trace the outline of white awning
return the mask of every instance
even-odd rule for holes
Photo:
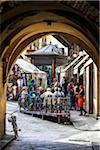
[[[78,72],[78,68],[76,68],[75,70],[74,68],[73,74],[77,74]]]
[[[81,57],[80,55],[75,59],[64,69],[61,71],[63,72],[67,71],[70,67],[74,65]]]
[[[24,72],[29,73],[42,73],[40,74],[45,73],[46,75],[46,72],[39,70],[37,67],[30,63],[22,59],[18,59],[15,64],[17,64]]]
[[[90,65],[90,64],[94,61],[90,58],[83,66],[80,70],[80,72],[84,71],[85,68]]]
[[[74,68],[75,69],[79,68],[80,65],[84,63],[87,58],[88,60],[89,55],[86,55]]]
[[[83,75],[84,73],[84,69],[80,70],[80,75]]]

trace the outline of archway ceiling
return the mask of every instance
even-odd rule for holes
[[[68,38],[71,42],[75,42],[79,44],[80,45],[84,45],[82,46],[85,47],[86,50],[94,60],[97,65],[98,63],[98,55],[96,50],[92,43],[89,41],[87,37],[78,30],[67,24],[54,22],[50,25],[49,25],[45,22],[40,22],[42,23],[33,24],[20,31],[11,41],[8,47],[7,46],[3,54],[2,58],[6,58],[10,61],[7,64],[7,71],[8,73],[13,63],[18,55],[29,43],[30,42],[29,39],[32,41],[35,39],[39,38],[40,34],[42,33],[46,34],[51,33],[58,33],[63,35],[61,36],[65,36],[66,40]],[[36,36],[39,35],[38,37]],[[80,44],[79,43],[80,41]],[[5,59],[4,60],[5,62]]]
[[[7,69],[6,67],[7,71],[6,69],[7,72],[6,73],[8,77],[8,74],[12,68],[14,63],[20,55],[23,49],[24,50],[27,46],[28,45],[34,41],[35,40],[42,37],[43,36],[48,34],[52,34],[52,32],[45,32],[47,33],[43,32],[43,33],[35,35],[34,37],[34,35],[30,37],[24,41],[18,46],[17,50],[13,53],[13,58],[12,56],[10,60],[10,64],[9,64]],[[91,54],[91,50],[90,52],[88,48],[83,42],[82,44],[81,40],[77,39],[77,38],[67,34],[63,33],[55,33],[56,35],[62,37],[63,39],[68,41],[68,42],[72,41],[70,42],[76,42],[78,45],[80,42],[81,47],[85,49],[85,48],[88,49],[87,53],[90,54]],[[94,58],[96,57],[95,56],[91,57],[93,58],[95,63],[98,64],[98,60]]]
[[[54,32],[61,35],[63,38],[69,40],[70,42],[74,42],[80,45],[84,48],[87,49],[87,53],[92,54],[92,57],[96,63],[97,65],[98,63],[98,58],[97,58],[99,53],[98,44],[99,46],[98,38],[99,40],[98,23],[99,19],[98,10],[87,2],[85,1],[62,1],[52,2],[54,1],[46,2],[32,2],[20,1],[22,2],[16,1],[7,1],[0,4],[1,25],[0,36],[1,34],[0,45],[1,49],[0,50],[0,55],[2,55],[2,58],[6,58],[6,57],[10,58],[8,64],[9,64],[7,69],[10,70],[11,66],[18,55],[24,48],[34,40],[46,34]],[[38,33],[29,37],[27,32],[23,32],[19,37],[17,37],[18,33],[32,25],[39,24],[43,23],[44,21],[44,24],[47,24],[48,28],[54,24],[64,24],[69,26],[77,30],[85,36],[93,45],[93,47],[89,48],[85,43],[80,40],[80,37],[72,35],[66,32],[66,33],[61,31],[62,29],[58,31],[56,30],[50,30]],[[28,37],[24,40],[22,40],[23,37]],[[91,53],[94,51],[95,55]]]
[[[3,14],[2,17],[2,22],[4,22],[22,14],[23,14],[24,18],[26,15],[32,15],[35,13],[33,12],[48,10],[60,10],[59,13],[62,9],[63,10],[67,12],[72,12],[78,14],[89,21],[90,21],[97,26],[99,25],[98,22],[98,18],[99,18],[98,14],[99,6],[99,1],[92,2],[90,1],[85,1],[76,0],[72,1],[54,1],[56,2],[50,1],[42,1],[44,2],[38,1],[40,2],[34,1],[36,2],[32,1],[12,1],[0,2],[0,13]],[[66,16],[67,14],[62,14],[64,15],[62,16]],[[93,18],[96,21],[94,22],[93,23]],[[28,14],[28,12],[31,12],[31,14]],[[68,14],[69,15],[71,15],[72,14]],[[94,15],[93,13],[94,11]],[[27,14],[26,13],[27,11]]]
[[[20,1],[22,2],[14,1],[5,1],[7,2],[3,2],[0,4],[1,20],[1,44],[0,42],[1,48],[1,54],[6,46],[9,45],[10,42],[13,37],[24,28],[31,24],[43,21],[46,22],[50,21],[53,22],[61,22],[72,25],[73,26],[85,34],[94,44],[97,50],[98,50],[98,25],[98,10],[89,3],[85,1],[79,2],[81,1],[75,1],[71,2],[69,1],[45,2],[32,2]],[[52,15],[48,14],[51,13]]]
[[[92,52],[95,53],[95,55],[93,55],[94,59],[97,63],[98,61],[98,59],[96,59],[95,58],[97,58],[98,54],[97,55],[95,49],[91,44],[88,39],[85,39],[84,35],[83,35],[77,30],[68,25],[63,24],[59,23],[55,23],[55,22],[50,25],[46,25],[48,24],[43,22],[42,23],[34,24],[31,25],[22,31],[13,39],[12,40],[9,47],[8,48],[10,52],[11,50],[10,56],[7,56],[8,54],[8,49],[5,54],[7,54],[6,56],[9,58],[8,66],[7,70],[9,73],[9,70],[11,67],[16,58],[23,49],[34,40],[41,37],[41,33],[43,33],[42,36],[46,34],[52,33],[55,32],[62,35],[63,36],[65,36],[66,40],[68,35],[69,41],[70,39],[72,43],[74,41],[77,40],[77,43],[84,41],[83,44],[83,46],[84,48],[85,46],[88,51],[91,55]],[[16,43],[16,39],[17,41],[19,37],[19,42],[16,47],[15,41]],[[90,47],[86,47],[86,44],[87,45],[91,46]],[[23,36],[23,37],[21,40],[21,36]],[[13,44],[14,50],[12,47]],[[15,46],[14,48],[14,43],[15,45]],[[90,48],[92,46],[92,49]],[[72,36],[70,35],[74,35]],[[75,35],[75,38],[74,36]]]

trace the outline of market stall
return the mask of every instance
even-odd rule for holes
[[[27,81],[35,79],[34,80],[37,86],[42,86],[44,88],[48,87],[47,86],[47,73],[39,69],[34,65],[22,59],[18,59],[16,62],[17,65],[22,69],[24,74],[26,74]]]

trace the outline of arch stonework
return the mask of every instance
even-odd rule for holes
[[[67,35],[71,36],[72,38],[75,37],[75,41],[77,39],[81,41],[81,42],[84,46],[84,50],[86,47],[86,50],[93,59],[98,66],[99,61],[98,58],[98,54],[96,49],[89,39],[82,33],[76,29],[69,25],[61,23],[52,23],[51,25],[47,25],[49,24],[42,22],[44,23],[39,23],[31,25],[27,27],[20,32],[14,37],[10,43],[9,47],[5,49],[2,56],[1,56],[3,60],[3,56],[4,58],[8,58],[7,67],[7,75],[15,59],[18,55],[23,49],[21,46],[21,45],[24,41],[30,39],[28,38],[32,37],[36,39],[36,37],[34,36],[44,33],[46,34],[54,32],[61,34],[66,34],[66,37],[68,37]],[[18,41],[16,40],[19,39]],[[5,55],[6,52],[6,57]]]
[[[16,60],[16,59],[20,53],[25,49],[28,44],[34,40],[46,34],[48,34],[54,32],[55,32],[64,36],[66,37],[64,38],[69,38],[72,42],[72,39],[75,43],[77,39],[77,43],[79,44],[79,42],[81,43],[86,50],[95,61],[98,66],[98,59],[95,59],[99,57],[98,56],[97,52],[93,44],[88,39],[85,35],[76,29],[68,25],[61,23],[53,23],[49,26],[48,24],[43,22],[43,23],[34,24],[24,29],[15,36],[12,40],[9,46],[9,47],[6,48],[2,56],[2,59],[7,58],[7,63],[6,67],[8,68],[4,68],[6,73],[6,76],[8,80],[9,73],[11,69],[13,64]],[[6,87],[7,79],[6,82],[3,89],[4,91],[4,96],[6,93]],[[4,105],[5,107],[6,100],[4,100]],[[3,109],[5,113],[6,110],[7,109]]]
[[[2,31],[0,34],[1,35],[0,44],[1,48],[0,53],[0,136],[1,138],[4,134],[5,128],[5,122],[6,102],[6,86],[8,78],[9,73],[13,64],[18,56],[24,49],[24,48],[34,40],[41,37],[42,36],[51,33],[55,33],[60,34],[66,39],[67,39],[72,42],[75,42],[84,48],[87,52],[93,59],[99,69],[99,59],[98,38],[98,25],[98,12],[96,9],[86,2],[81,2],[77,1],[69,2],[60,1],[56,3],[51,2],[47,6],[47,2],[41,3],[35,2],[34,6],[33,3],[21,2],[12,2],[13,6],[8,8],[5,12],[1,12],[2,16],[1,20],[2,22]],[[86,21],[82,27],[82,22],[81,24],[82,18],[85,22]],[[98,79],[99,81],[100,74],[100,72],[98,72]],[[99,92],[98,90],[98,100],[99,102]],[[1,4],[3,8],[4,7],[3,3],[0,3]],[[5,76],[6,80],[5,82],[3,76]],[[10,6],[10,2],[7,2],[9,6]],[[99,90],[99,82],[98,83],[98,88]],[[74,15],[78,17],[74,18]],[[91,12],[94,11],[94,13]],[[77,18],[79,17],[80,19]],[[99,104],[100,106],[100,101]]]

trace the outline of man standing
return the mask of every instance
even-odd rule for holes
[[[65,95],[66,98],[67,95],[67,91],[68,81],[66,77],[63,77],[62,84],[62,89]]]

